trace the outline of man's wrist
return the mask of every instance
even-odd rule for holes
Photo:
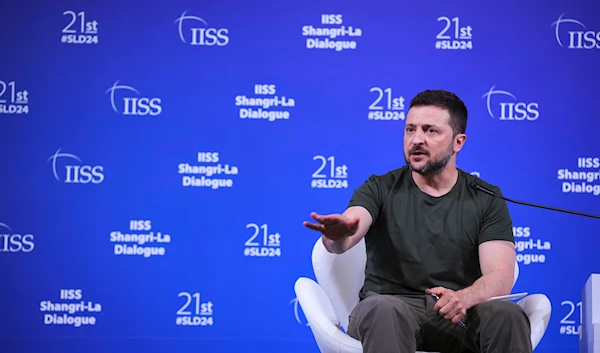
[[[467,310],[476,305],[480,303],[480,301],[476,299],[469,287],[456,292],[459,296],[460,297],[463,304]]]

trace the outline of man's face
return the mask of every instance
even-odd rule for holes
[[[406,117],[406,123],[404,137],[404,151],[406,163],[411,169],[420,174],[426,176],[433,176],[443,171],[455,152],[454,147],[453,131],[449,123],[449,115],[448,111],[437,107],[429,106],[423,106],[421,107],[412,107],[409,111]]]

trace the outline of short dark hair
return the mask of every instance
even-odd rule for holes
[[[448,110],[450,115],[449,124],[452,128],[455,137],[459,133],[463,134],[466,132],[468,112],[464,102],[454,93],[443,90],[425,90],[414,97],[410,104],[410,108],[417,106],[434,106]]]

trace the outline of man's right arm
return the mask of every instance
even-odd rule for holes
[[[325,247],[330,253],[341,254],[353,247],[365,236],[372,224],[373,220],[371,215],[367,209],[361,206],[351,206],[346,209],[343,215],[351,219],[359,218],[358,227],[357,231],[353,234],[348,234],[348,236],[336,241],[331,240],[325,236],[322,236],[322,240]]]
[[[358,243],[365,237],[373,223],[377,221],[381,208],[384,203],[387,192],[387,187],[382,183],[381,178],[375,175],[371,175],[362,185],[355,190],[350,201],[348,206],[342,215],[345,221],[350,220],[351,228],[355,229],[354,234],[351,234],[351,230],[347,231],[350,233],[340,239],[339,235],[334,236],[335,241],[322,234],[322,241],[326,249],[331,253],[340,254],[350,249]],[[359,224],[354,223],[357,219]]]

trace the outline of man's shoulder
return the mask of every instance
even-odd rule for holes
[[[410,172],[408,166],[403,166],[398,168],[394,169],[382,174],[371,174],[371,176],[367,179],[372,182],[376,182],[388,188],[390,188],[395,184],[403,181],[409,172]]]

